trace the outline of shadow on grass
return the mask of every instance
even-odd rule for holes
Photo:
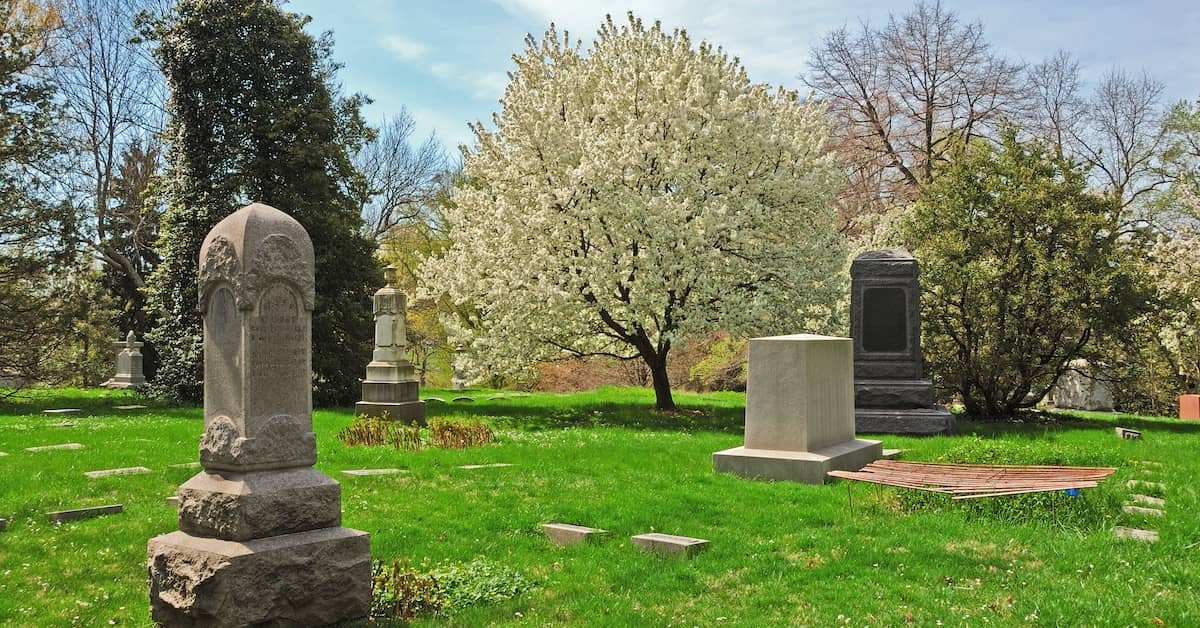
[[[974,433],[984,436],[1011,436],[1036,438],[1049,432],[1060,432],[1076,430],[1092,430],[1111,431],[1117,426],[1144,432],[1168,432],[1182,434],[1200,434],[1200,422],[1184,422],[1179,420],[1115,413],[1076,413],[1057,411],[1033,414],[1020,421],[998,422],[981,422],[959,419],[959,433]]]

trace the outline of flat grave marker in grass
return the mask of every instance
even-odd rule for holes
[[[363,469],[343,470],[342,473],[348,476],[359,477],[389,475],[407,473],[407,471],[402,469],[388,468],[379,468],[377,469]]]
[[[1114,532],[1115,538],[1126,540],[1133,540],[1150,543],[1155,543],[1159,540],[1159,536],[1157,532],[1152,530],[1145,530],[1133,528],[1121,527],[1115,527]]]
[[[45,514],[55,523],[62,523],[93,518],[118,514],[123,512],[123,505],[119,504],[100,506],[69,510],[49,512]]]
[[[43,411],[43,413],[48,414],[56,415],[61,414],[73,414],[81,412],[81,409],[77,408],[62,408],[60,409],[48,409]]]
[[[119,410],[130,410],[145,409],[148,407],[144,405],[123,405],[119,406],[115,406],[114,409]]]
[[[1142,480],[1130,480],[1125,484],[1130,490],[1148,489],[1166,491],[1166,485],[1162,483]]]
[[[577,545],[607,534],[607,531],[573,524],[555,523],[542,524],[543,530],[553,544],[560,546]]]
[[[465,465],[457,467],[460,469],[465,470],[473,470],[489,468],[495,468],[510,467],[515,465],[508,463],[491,463],[489,464]]]
[[[3,457],[8,455],[7,453],[0,451],[0,457]]]
[[[1158,517],[1162,517],[1166,514],[1161,510],[1153,508],[1149,508],[1130,505],[1122,506],[1122,511],[1126,514],[1134,516]]]
[[[200,462],[190,462],[186,463],[183,463],[167,465],[171,468],[180,468],[193,469],[202,467]]]
[[[453,399],[453,402],[458,403],[471,403],[475,400],[471,397],[463,396],[461,397],[457,397]]]
[[[1154,497],[1140,494],[1131,494],[1130,497],[1134,502],[1161,509],[1165,507],[1166,503],[1164,499]]]
[[[707,540],[681,536],[657,533],[647,533],[631,537],[631,543],[636,547],[645,551],[661,555],[691,557],[708,548],[711,543]]]
[[[1142,433],[1139,431],[1120,427],[1116,427],[1114,430],[1116,435],[1122,439],[1127,440],[1142,440]]]
[[[84,445],[76,443],[66,443],[64,444],[39,446],[27,448],[24,451],[31,452],[38,452],[64,450],[75,450],[84,449]]]
[[[141,466],[135,466],[137,467],[121,468],[104,470],[100,470],[85,472],[84,475],[92,479],[97,479],[107,477],[126,475],[133,475],[150,473],[151,469]]]

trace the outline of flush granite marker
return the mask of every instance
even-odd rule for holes
[[[371,362],[367,366],[366,379],[362,381],[363,400],[355,404],[355,415],[397,420],[407,424],[414,422],[425,425],[425,402],[419,399],[419,379],[413,366],[407,359],[406,316],[406,295],[395,286],[395,268],[390,266],[385,269],[386,285],[373,295],[373,309],[375,320],[375,346]]]
[[[744,446],[713,453],[713,464],[717,471],[746,477],[823,484],[829,470],[857,470],[882,456],[881,442],[855,439],[853,375],[850,339],[804,334],[754,339],[750,340]]]
[[[151,613],[154,621],[170,626],[323,625],[368,616],[371,600],[371,566],[368,534],[341,527],[340,485],[311,467],[317,459],[312,423],[311,314],[314,308],[314,259],[311,241],[301,225],[282,211],[254,203],[219,222],[207,236],[200,251],[199,304],[204,326],[204,431],[200,445],[200,461],[204,469],[179,488],[179,530],[150,540],[148,547]]]

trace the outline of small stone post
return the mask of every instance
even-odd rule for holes
[[[113,343],[117,351],[117,363],[115,375],[103,385],[111,389],[125,389],[141,387],[147,383],[143,373],[143,357],[139,349],[145,344],[137,341],[134,332],[130,329],[124,341],[117,341]]]
[[[373,299],[373,309],[375,320],[375,346],[372,359],[366,370],[366,379],[362,381],[362,400],[356,404],[356,415],[390,419],[408,423],[415,422],[425,425],[425,402],[419,399],[419,379],[413,366],[407,359],[406,320],[406,295],[395,286],[395,268],[389,265],[385,270],[386,285],[375,293]]]
[[[199,306],[204,322],[204,430],[199,449],[203,470],[179,488],[178,531],[151,539],[148,544],[151,614],[155,622],[171,626],[322,626],[368,615],[371,601],[371,564],[368,534],[341,527],[340,485],[313,468],[317,452],[312,428],[311,313],[314,307],[314,259],[311,241],[302,226],[282,211],[258,203],[239,210],[216,225],[204,241],[200,252]]]

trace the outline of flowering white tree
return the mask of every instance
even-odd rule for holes
[[[831,328],[841,290],[845,251],[830,201],[840,175],[824,148],[828,133],[821,108],[801,101],[795,93],[750,82],[738,60],[704,42],[695,46],[684,31],[664,32],[658,23],[648,29],[632,15],[618,28],[609,17],[586,55],[551,26],[540,43],[530,35],[494,119],[495,131],[475,123],[476,144],[464,154],[464,183],[456,188],[445,216],[453,244],[442,256],[428,258],[423,267],[425,286],[448,294],[458,304],[471,303],[480,315],[468,338],[477,367],[503,372],[564,355],[601,355],[644,360],[651,373],[659,410],[674,409],[666,367],[674,343],[718,328],[738,333],[821,331]]]

